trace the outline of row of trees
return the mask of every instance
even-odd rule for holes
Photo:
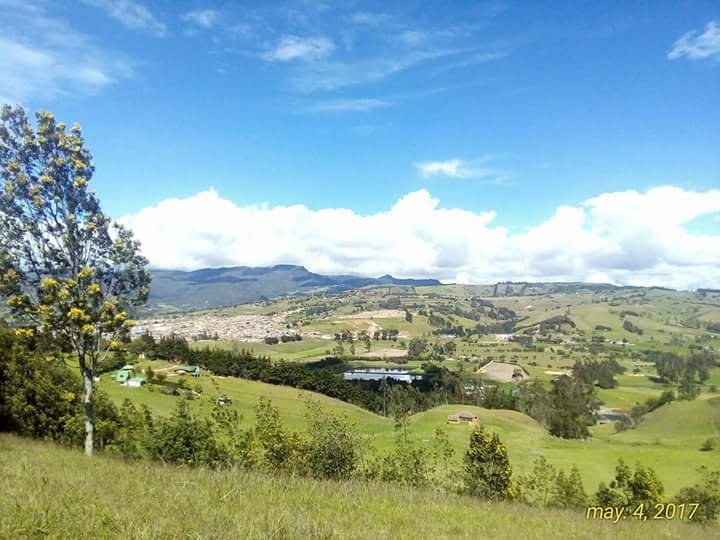
[[[589,360],[576,362],[573,367],[573,376],[578,379],[589,385],[596,385],[605,389],[616,388],[617,382],[613,376],[625,373],[625,368],[618,363],[615,359],[608,359],[606,360]]]
[[[279,343],[286,343],[291,342],[302,341],[302,335],[298,333],[299,334],[283,334],[280,336],[268,336],[264,338],[264,343],[268,345],[275,345]]]
[[[697,381],[702,384],[708,380],[710,376],[710,370],[717,365],[717,359],[714,354],[707,352],[695,352],[685,357],[679,355],[671,352],[658,352],[652,351],[647,353],[650,360],[654,362],[658,376],[665,382],[677,384],[685,380]]]
[[[134,351],[143,353],[148,357],[197,364],[217,375],[237,377],[293,387],[316,392],[357,405],[377,413],[394,414],[395,409],[415,412],[427,409],[437,404],[459,402],[462,397],[462,386],[458,375],[441,366],[426,364],[423,378],[409,384],[390,378],[386,383],[391,389],[391,393],[381,389],[381,381],[344,381],[336,372],[346,366],[341,358],[330,357],[318,362],[304,364],[284,361],[274,362],[267,357],[257,356],[248,350],[228,351],[208,348],[193,350],[185,339],[178,335],[167,335],[156,341],[150,336],[141,336],[133,340],[127,347]]]

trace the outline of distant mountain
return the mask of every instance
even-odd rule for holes
[[[209,268],[192,271],[152,270],[152,279],[149,307],[154,310],[160,308],[195,309],[221,307],[264,300],[292,294],[299,294],[321,291],[337,292],[374,285],[404,285],[408,286],[439,285],[440,281],[433,279],[400,279],[387,275],[376,278],[370,278],[344,275],[334,276],[327,276],[314,273],[301,266],[289,265],[278,265],[270,267],[241,267]]]

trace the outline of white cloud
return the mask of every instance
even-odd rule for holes
[[[220,14],[217,10],[209,9],[202,10],[192,10],[182,15],[182,20],[197,27],[204,29],[210,29],[218,23],[220,19]]]
[[[135,231],[154,267],[185,269],[226,265],[262,266],[283,263],[302,264],[312,271],[376,276],[388,273],[403,277],[435,277],[448,281],[487,283],[501,280],[556,281],[607,281],[619,284],[658,285],[683,289],[720,284],[720,233],[691,234],[685,226],[697,217],[720,213],[720,190],[696,192],[673,187],[662,187],[643,192],[630,191],[601,194],[577,206],[561,206],[546,220],[520,233],[510,233],[508,229],[497,224],[494,211],[474,212],[457,208],[444,208],[426,189],[404,195],[388,210],[364,216],[343,207],[312,210],[303,205],[287,206],[256,205],[240,207],[211,190],[183,199],[170,199],[121,219]]]
[[[423,177],[427,178],[435,176],[442,176],[459,179],[476,178],[493,178],[500,180],[508,176],[507,172],[485,166],[483,164],[490,160],[489,156],[478,160],[468,161],[457,159],[453,159],[442,161],[433,161],[419,162],[414,164],[416,168]]]
[[[705,31],[700,34],[694,30],[685,34],[675,42],[671,50],[668,54],[668,59],[678,59],[684,57],[692,60],[703,59],[714,57],[720,60],[720,24],[716,21],[711,21],[706,24]]]
[[[387,107],[390,105],[387,101],[371,98],[361,98],[357,99],[344,99],[326,100],[318,102],[309,109],[313,112],[369,112],[378,109]]]
[[[41,4],[6,0],[3,3],[3,16],[0,20],[0,99],[5,102],[21,103],[35,99],[47,100],[65,96],[80,96],[94,94],[118,80],[132,76],[133,64],[123,56],[100,49],[88,36],[75,30],[64,20],[48,16]]]
[[[412,47],[420,45],[426,42],[430,37],[428,33],[423,31],[413,30],[406,30],[397,35],[397,40],[404,45]]]
[[[391,17],[387,14],[382,13],[364,12],[356,12],[350,15],[349,20],[353,23],[358,25],[377,26],[381,25],[390,21]]]
[[[291,76],[291,81],[295,88],[302,92],[330,91],[346,87],[372,83],[384,80],[394,75],[424,63],[455,56],[465,51],[461,49],[432,49],[430,50],[415,50],[393,55],[389,54],[378,57],[362,59],[355,61],[344,61],[328,60],[305,65]]]
[[[83,3],[101,9],[111,17],[117,20],[126,27],[132,29],[142,30],[157,36],[161,37],[165,35],[167,30],[166,25],[155,17],[146,6],[134,0],[82,0]]]
[[[315,37],[302,37],[291,35],[282,37],[276,45],[262,55],[262,58],[271,62],[287,62],[295,60],[303,60],[307,61],[325,58],[332,54],[335,49],[333,41],[328,38],[323,36]]]

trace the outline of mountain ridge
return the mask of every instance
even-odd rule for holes
[[[194,309],[224,307],[295,294],[307,294],[315,291],[338,292],[375,285],[395,285],[410,286],[441,285],[440,280],[429,278],[422,279],[404,278],[396,278],[388,274],[376,278],[348,275],[324,275],[308,271],[304,266],[286,264],[260,267],[236,266],[198,269],[189,271],[160,269],[151,269],[153,277],[149,301],[150,307],[169,306],[179,309]]]

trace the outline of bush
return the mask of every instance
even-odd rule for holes
[[[701,523],[710,523],[716,521],[720,516],[720,470],[711,471],[704,466],[697,469],[702,479],[701,483],[696,484],[688,488],[682,489],[677,495],[675,499],[678,504],[691,502],[699,504],[698,510],[693,517],[693,521]]]
[[[605,483],[601,483],[595,496],[596,504],[602,506],[624,507],[630,513],[641,504],[646,508],[652,508],[663,500],[664,487],[651,468],[645,468],[639,464],[636,465],[634,472],[620,459],[616,467],[615,477],[608,487]]]
[[[705,440],[700,449],[702,451],[711,451],[715,449],[717,444],[717,439],[713,437],[712,437]]]
[[[157,428],[153,431],[148,450],[150,457],[158,460],[197,465],[220,465],[228,461],[228,456],[218,442],[216,425],[210,419],[197,417],[192,414],[187,400],[183,399],[178,402],[175,409],[168,419],[161,418],[158,422]]]
[[[375,455],[368,459],[362,474],[366,479],[414,487],[426,487],[431,484],[432,468],[428,451],[408,437],[405,425],[402,430],[397,434],[394,447],[390,452],[379,455]]]
[[[564,508],[581,508],[587,506],[588,498],[583,485],[579,470],[576,466],[573,466],[568,476],[561,470],[556,477],[552,492],[552,496],[551,505]]]
[[[511,481],[512,471],[505,446],[501,443],[497,433],[490,434],[480,427],[471,432],[469,447],[464,458],[464,473],[465,489],[467,493],[493,500],[502,500],[514,497],[514,489]]]
[[[310,475],[316,478],[327,479],[347,479],[355,472],[359,459],[359,439],[352,427],[345,418],[339,416],[321,409],[318,402],[306,401],[309,440],[308,438],[305,456]]]
[[[519,482],[520,493],[522,501],[527,504],[544,506],[550,503],[554,484],[557,476],[557,470],[542,456],[535,460],[532,472],[530,474],[520,477]]]

